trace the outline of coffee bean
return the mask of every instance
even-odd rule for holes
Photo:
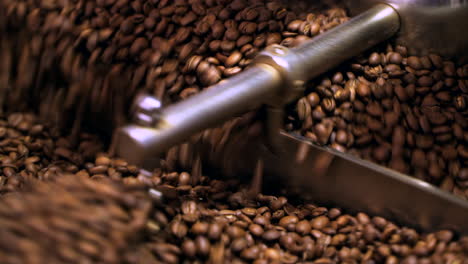
[[[295,21],[291,21],[288,25],[287,28],[289,31],[293,31],[293,32],[298,30],[300,25],[304,22],[301,20],[293,20]]]
[[[371,54],[369,58],[369,64],[372,65],[376,65],[380,64],[381,60],[380,54],[379,54],[375,52]]]
[[[383,109],[382,109],[381,105],[376,102],[372,102],[367,105],[366,110],[369,114],[376,117],[380,117],[383,113]]]
[[[298,116],[300,120],[304,120],[311,115],[311,108],[309,103],[306,98],[301,98],[297,103],[296,107]]]
[[[238,238],[232,241],[231,247],[234,252],[240,252],[247,248],[248,245],[246,240],[243,238]]]
[[[419,58],[415,56],[411,56],[407,58],[407,65],[416,70],[420,70],[423,67]]]
[[[204,222],[197,222],[192,226],[191,231],[191,232],[198,235],[202,235],[207,233],[208,232],[209,224]]]
[[[309,234],[311,230],[311,226],[309,222],[310,221],[304,220],[300,221],[296,224],[296,232],[301,233],[299,234],[305,235]]]
[[[279,44],[281,41],[281,35],[278,33],[270,33],[269,35],[268,33],[265,43],[266,46],[269,46],[273,44]]]
[[[231,226],[227,228],[226,232],[230,237],[234,239],[235,238],[243,237],[245,235],[245,231],[242,228],[234,226]]]
[[[307,100],[309,103],[311,107],[316,107],[320,102],[320,98],[318,94],[314,92],[312,93],[311,93],[307,96]]]
[[[371,90],[370,88],[366,83],[360,82],[358,86],[357,85],[357,90],[356,90],[358,95],[365,98],[369,96],[371,92]]]
[[[272,229],[273,230],[267,230],[267,231],[263,233],[262,238],[267,241],[272,241],[276,240],[280,237],[281,233],[276,230]]]
[[[264,231],[261,225],[256,224],[252,224],[249,226],[249,230],[253,235],[258,236],[259,236],[263,235]]]
[[[230,77],[239,73],[242,71],[242,68],[238,67],[234,67],[230,68],[227,68],[223,71],[223,75],[227,77]]]
[[[390,63],[398,65],[401,64],[403,59],[400,53],[395,52],[391,52],[387,54],[388,60]]]
[[[198,254],[203,255],[208,255],[211,247],[209,240],[206,237],[202,236],[197,236],[195,239],[195,243],[197,251]]]
[[[241,257],[242,257],[246,259],[252,260],[258,258],[258,256],[260,252],[258,247],[254,246],[243,250],[241,253]]]
[[[329,122],[325,123],[323,122],[316,125],[315,125],[314,129],[316,134],[317,134],[319,142],[322,144],[326,144],[328,141],[333,129],[332,124],[328,123]]]
[[[252,43],[253,39],[253,37],[252,36],[244,35],[236,39],[236,46],[238,47],[242,47],[250,43]]]
[[[208,236],[209,238],[214,240],[218,239],[221,235],[222,229],[221,225],[217,223],[211,223],[208,230]]]
[[[320,216],[316,218],[314,218],[311,222],[311,224],[312,228],[317,229],[321,229],[325,227],[329,224],[329,219],[325,216]]]
[[[336,104],[334,99],[332,98],[324,98],[321,103],[322,109],[323,109],[327,112],[333,112],[335,110]]]
[[[153,187],[160,185],[178,192],[163,206],[137,206],[136,198],[127,191],[115,196],[122,198],[117,203],[126,203],[122,210],[104,208],[97,210],[118,215],[109,222],[112,231],[124,225],[133,232],[109,236],[123,241],[105,241],[92,246],[88,241],[96,241],[90,235],[81,242],[77,237],[87,234],[87,228],[73,234],[73,245],[68,251],[66,240],[57,242],[62,260],[79,251],[72,259],[87,258],[104,263],[127,261],[118,253],[107,253],[109,248],[119,245],[121,253],[134,248],[126,245],[125,241],[139,241],[134,235],[151,241],[138,255],[154,257],[156,262],[178,263],[188,259],[195,262],[239,262],[241,257],[250,260],[291,263],[306,261],[321,263],[362,261],[367,263],[411,261],[414,253],[415,262],[456,262],[461,246],[454,241],[454,235],[415,236],[381,218],[344,215],[338,210],[292,205],[286,198],[270,196],[266,201],[252,201],[228,181],[220,183],[207,177],[193,177],[185,172],[169,174],[159,171],[148,177],[123,161],[94,156],[93,144],[80,145],[79,155],[72,150],[74,145],[53,139],[43,140],[53,134],[47,128],[15,117],[0,134],[6,158],[2,159],[4,178],[0,178],[2,192],[21,188],[23,174],[41,175],[37,178],[49,179],[62,170],[88,177],[98,182],[108,177],[136,187],[140,181]],[[0,78],[0,86],[10,87],[9,91],[32,91],[16,88],[45,83],[45,76],[65,75],[72,79],[53,81],[66,88],[47,87],[47,90],[69,92],[66,98],[79,98],[91,109],[82,111],[96,113],[99,105],[118,105],[113,103],[97,103],[107,98],[125,103],[115,95],[132,98],[141,85],[169,103],[186,98],[205,88],[241,71],[260,50],[273,43],[298,45],[348,19],[343,9],[321,7],[309,15],[303,6],[285,5],[275,1],[182,1],[154,1],[101,0],[82,4],[71,4],[64,7],[59,3],[19,3],[8,1],[1,4],[0,31],[14,34],[21,27],[13,27],[24,19],[28,31],[38,32],[15,49],[3,46],[14,37],[2,38],[2,50],[11,49],[15,52],[2,52],[3,61],[12,62],[4,53],[24,53],[9,78]],[[348,148],[372,160],[404,172],[423,177],[437,184],[444,182],[445,187],[464,196],[465,171],[462,164],[467,157],[464,113],[466,85],[466,69],[434,55],[407,58],[410,48],[389,46],[375,48],[369,58],[357,58],[348,65],[344,64],[339,71],[326,74],[323,81],[307,87],[301,103],[310,106],[288,114],[289,124],[317,142],[342,151]],[[108,81],[113,76],[125,78],[128,74],[132,88],[124,93],[115,93]],[[140,213],[129,213],[134,206],[156,211],[134,222],[113,222],[135,218]],[[79,88],[87,86],[74,79],[85,79],[91,85],[89,100]],[[68,99],[68,108],[50,112],[67,112],[79,101]],[[102,66],[115,74],[109,75],[91,72]],[[35,260],[34,250],[18,250],[25,256]],[[32,70],[24,65],[33,65],[35,60],[40,61],[38,69]],[[41,99],[49,109],[51,104],[46,98],[54,96],[44,95]],[[24,97],[23,104],[32,102],[33,94]],[[174,157],[186,156],[181,146]],[[132,226],[141,226],[148,233],[142,234]],[[56,61],[65,66],[58,70],[52,64]],[[166,163],[174,169],[177,158]],[[55,164],[55,159],[75,164]],[[23,246],[23,237],[14,245]],[[25,75],[29,72],[41,82]],[[419,162],[423,155],[427,166]],[[60,237],[61,232],[54,232],[52,236]],[[22,207],[9,206],[8,211]],[[107,255],[107,261],[96,258]],[[84,165],[84,160],[96,162]],[[42,199],[27,199],[33,203]],[[69,220],[76,214],[66,214]],[[258,203],[266,206],[257,210]],[[68,86],[78,89],[72,93]],[[29,216],[33,211],[19,215]],[[65,8],[67,12],[55,12]],[[453,176],[442,179],[445,174]],[[48,208],[54,208],[49,201]]]
[[[182,244],[182,250],[185,255],[190,258],[191,258],[195,257],[197,250],[197,248],[195,243],[193,240],[187,239]]]

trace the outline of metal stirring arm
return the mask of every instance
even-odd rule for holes
[[[285,104],[293,100],[303,92],[305,82],[321,74],[382,41],[391,37],[398,31],[400,19],[397,13],[391,6],[384,4],[379,4],[346,23],[335,28],[319,36],[297,48],[291,49],[276,45],[270,47],[260,54],[252,66],[239,74],[179,103],[164,108],[157,113],[158,120],[154,120],[154,127],[135,125],[129,125],[121,128],[118,134],[118,154],[132,163],[150,168],[157,164],[157,155],[167,150],[172,146],[186,141],[193,135],[205,129],[218,125],[234,116],[264,104],[268,104],[280,108]]]
[[[299,96],[303,91],[305,81],[311,79],[399,32],[400,18],[396,10],[402,11],[385,4],[380,4],[345,23],[292,50],[277,46],[270,47],[259,56],[252,67],[229,79],[181,102],[161,109],[159,102],[148,96],[139,97],[137,104],[138,123],[121,128],[118,134],[118,154],[133,163],[149,169],[158,165],[159,160],[158,153],[162,153],[171,147],[187,140],[193,135],[203,130],[220,124],[234,116],[264,104],[270,105],[274,114],[280,118],[282,106]],[[279,152],[273,153],[258,141],[239,152],[238,143],[232,142],[234,150],[226,148],[227,159],[220,154],[222,162],[218,163],[226,174],[230,172],[235,175],[252,172],[256,160],[260,157],[265,165],[265,171],[268,175],[265,180],[278,180],[289,185],[289,191],[297,190],[305,200],[311,199],[322,204],[337,205],[350,211],[363,211],[397,220],[401,223],[409,225],[416,223],[424,230],[433,230],[441,228],[455,229],[465,235],[468,231],[468,203],[427,183],[330,149],[315,146],[306,140],[283,133],[279,134],[279,128],[277,141]],[[411,18],[404,18],[402,26],[407,25]],[[396,0],[392,2],[408,2]]]

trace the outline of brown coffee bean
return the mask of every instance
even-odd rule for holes
[[[286,216],[282,218],[281,218],[279,222],[279,225],[285,228],[290,225],[292,224],[296,224],[299,220],[296,216]]]
[[[191,232],[196,235],[203,235],[207,233],[208,232],[209,224],[205,222],[196,222],[196,223],[192,225]]]
[[[310,233],[311,229],[312,228],[310,222],[306,220],[301,220],[303,221],[299,221],[296,225],[296,229],[295,227],[296,232],[297,232],[302,235],[306,235]]]
[[[281,234],[277,230],[271,229],[272,230],[268,230],[263,233],[262,238],[267,241],[273,241],[279,239],[279,238]]]
[[[393,112],[385,112],[384,115],[384,120],[387,127],[393,127],[398,123],[399,117],[397,113]]]
[[[383,110],[380,104],[376,102],[371,102],[367,105],[366,109],[369,114],[375,117],[379,117],[383,114]]]
[[[348,143],[348,133],[346,131],[342,130],[338,130],[336,134],[335,141],[340,144],[344,144],[344,145]]]
[[[258,256],[260,253],[259,247],[253,246],[252,247],[244,249],[241,253],[241,257],[245,258],[246,259],[252,260],[258,258]]]
[[[182,17],[180,21],[180,23],[182,26],[186,26],[190,24],[195,21],[196,21],[197,17],[197,16],[194,12],[190,11]]]
[[[372,65],[377,65],[381,63],[381,58],[380,54],[379,54],[375,52],[371,54],[368,60],[369,60],[369,64]]]
[[[187,239],[182,244],[181,248],[183,252],[187,257],[191,258],[195,257],[197,250],[197,248],[195,243],[193,240]]]
[[[281,41],[281,35],[278,33],[269,33],[267,36],[265,43],[266,47],[267,46],[274,44],[279,44]]]
[[[387,161],[389,159],[390,155],[390,148],[384,145],[381,145],[374,149],[373,153],[373,157],[374,157],[376,161],[381,162]]]
[[[296,109],[298,116],[300,120],[304,120],[310,116],[311,114],[311,108],[309,103],[305,97],[299,100],[296,105]]]
[[[389,64],[385,66],[384,70],[389,73],[391,73],[389,74],[396,73],[393,75],[400,75],[401,70],[400,66],[399,66],[395,64]]]
[[[249,230],[253,235],[258,236],[262,236],[264,232],[264,231],[261,225],[256,224],[252,224],[249,226]]]
[[[288,30],[293,32],[298,31],[299,27],[303,22],[302,20],[294,20],[290,22],[287,27]]]
[[[226,231],[226,232],[230,237],[234,239],[235,238],[243,237],[245,235],[245,231],[241,228],[236,226],[229,226]]]
[[[443,71],[445,74],[446,75],[450,77],[455,76],[455,66],[453,62],[444,62]]]
[[[222,226],[220,224],[216,223],[211,223],[209,226],[208,233],[208,237],[213,240],[219,239],[219,238],[221,235],[222,230]]]
[[[216,67],[207,65],[209,66],[203,72],[199,73],[199,78],[203,85],[207,86],[212,85],[216,83],[221,79],[221,75],[219,71]],[[197,69],[197,70],[200,69],[200,65]],[[198,72],[203,71],[201,70]]]
[[[322,109],[323,109],[327,112],[332,112],[334,111],[336,107],[336,103],[334,99],[332,98],[324,98],[321,103]]]
[[[420,86],[432,86],[433,82],[433,79],[429,76],[423,76],[419,78],[418,81],[417,81]]]
[[[364,98],[370,96],[371,92],[371,90],[369,86],[366,83],[360,82],[359,83],[356,91],[358,95]]]
[[[244,35],[240,37],[236,40],[236,46],[239,48],[251,43],[253,41],[253,37],[252,36]]]
[[[326,144],[328,141],[330,137],[333,130],[333,128],[332,124],[327,122],[327,123],[322,122],[314,126],[314,130],[317,136],[320,143],[322,144]]]
[[[314,92],[312,93],[311,93],[307,96],[307,100],[309,103],[311,107],[316,107],[320,102],[320,98],[318,94]]]
[[[462,96],[459,96],[455,97],[454,104],[456,108],[456,109],[461,111],[465,110],[466,106],[466,101],[465,97],[461,95]]]
[[[234,240],[233,241],[231,244],[231,249],[235,252],[240,252],[247,248],[248,244],[246,240],[243,238],[238,238]]]
[[[242,70],[242,68],[238,67],[233,67],[231,68],[227,68],[223,71],[223,75],[227,77],[230,77],[235,75],[241,72]]]
[[[220,47],[223,51],[228,52],[232,51],[235,48],[236,44],[234,41],[223,40],[220,45]]]
[[[259,225],[264,226],[268,224],[269,224],[269,219],[268,219],[264,216],[256,216],[254,219],[254,223],[255,223]]]
[[[197,251],[198,254],[203,256],[208,255],[210,251],[211,245],[209,241],[206,237],[202,236],[197,236],[195,239],[195,243]]]
[[[330,221],[329,220],[326,216],[321,216],[314,218],[311,222],[311,224],[312,228],[317,229],[321,229],[325,227],[329,224]]]
[[[250,207],[246,207],[246,208],[241,209],[241,212],[246,215],[250,217],[254,217],[256,214],[257,213],[255,208]]]
[[[266,34],[261,34],[256,37],[255,38],[253,41],[253,46],[254,46],[258,48],[263,47],[265,45],[267,37]]]
[[[404,87],[403,87],[399,85],[398,85],[394,88],[395,93],[400,101],[400,102],[404,102],[408,99],[408,95]]]
[[[130,18],[122,22],[122,24],[120,26],[120,31],[124,34],[129,34],[133,32],[135,26],[133,20]]]
[[[407,58],[407,65],[416,70],[420,70],[423,67],[419,58],[415,56],[411,56]]]
[[[257,24],[253,22],[244,21],[239,24],[239,31],[243,34],[250,35],[256,32],[257,28]]]
[[[226,29],[221,21],[216,21],[211,27],[211,31],[212,37],[216,39],[220,39],[224,34]]]
[[[443,230],[436,232],[435,235],[438,240],[448,243],[449,242],[452,240],[454,235],[452,231],[448,230]]]
[[[401,64],[403,59],[400,53],[395,52],[391,52],[387,54],[388,62],[394,64],[398,65]]]

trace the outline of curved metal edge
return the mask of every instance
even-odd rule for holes
[[[421,180],[411,177],[362,159],[324,147],[317,146],[303,137],[282,132],[281,137],[282,151],[274,154],[268,151],[262,150],[261,156],[265,162],[265,172],[271,184],[278,184],[278,180],[283,184],[287,185],[287,189],[292,194],[299,194],[302,199],[329,206],[337,206],[351,212],[366,212],[372,215],[382,216],[401,224],[425,231],[433,231],[441,229],[450,229],[462,234],[468,234],[468,202]],[[298,160],[298,154],[303,156]]]

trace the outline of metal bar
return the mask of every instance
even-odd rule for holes
[[[378,4],[367,11],[355,17],[348,22],[334,28],[324,34],[318,36],[298,47],[291,50],[298,56],[295,62],[303,68],[304,79],[311,79],[327,71],[371,47],[393,36],[398,32],[400,25],[400,19],[398,14],[391,6],[384,4]]]
[[[241,113],[267,102],[270,97],[278,96],[279,92],[286,89],[280,85],[291,76],[284,76],[288,70],[301,71],[301,74],[293,73],[303,80],[308,80],[381,41],[390,37],[398,30],[399,22],[399,17],[392,7],[384,4],[380,4],[346,23],[318,37],[289,53],[278,61],[274,67],[261,63],[255,65],[239,74],[188,99],[162,110],[160,123],[153,130],[131,125],[120,129],[118,154],[136,164],[141,165],[145,157],[155,155],[164,151],[174,145],[184,142],[192,135],[202,130],[221,123],[237,114]]]
[[[278,72],[268,65],[262,65],[253,67],[225,81],[179,103],[171,105],[161,111],[162,118],[155,128],[132,125],[121,128],[118,141],[118,153],[132,163],[139,165],[143,162],[151,166],[146,160],[166,150],[172,146],[185,141],[191,136],[202,130],[219,124],[238,114],[261,105],[279,90],[282,82],[281,77]]]

